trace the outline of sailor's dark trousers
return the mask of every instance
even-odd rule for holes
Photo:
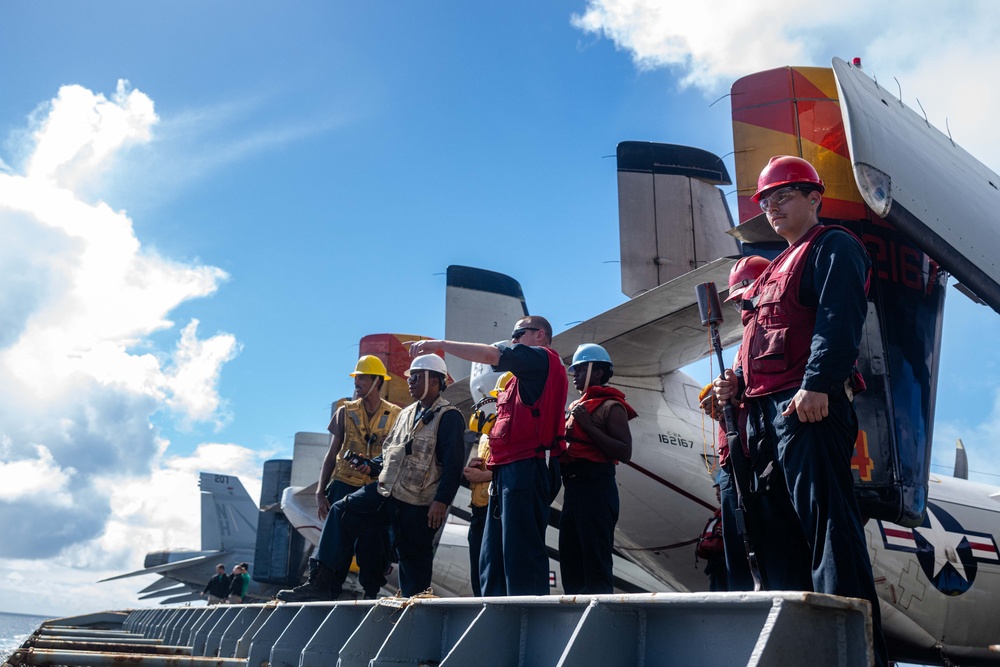
[[[568,594],[611,594],[614,589],[612,552],[614,541],[614,530],[618,519],[620,506],[614,463],[594,463],[587,461],[562,464],[563,498],[559,537],[560,567],[564,592]]]
[[[433,539],[436,531],[428,527],[428,506],[411,505],[395,498],[381,496],[375,481],[344,497],[332,506],[320,539],[317,559],[335,572],[333,587],[342,586],[348,573],[353,553],[353,546],[360,536],[392,526],[399,567],[399,582],[403,596],[411,596],[422,592],[431,586],[433,559]],[[380,586],[386,582],[382,576]],[[366,586],[366,594],[371,593]]]
[[[858,430],[858,421],[853,405],[842,391],[829,395],[829,415],[819,422],[800,422],[796,414],[785,417],[781,415],[798,389],[794,388],[746,401],[750,414],[747,427],[749,442],[760,440],[773,447],[775,460],[783,476],[784,486],[798,520],[796,525],[787,523],[784,530],[770,533],[767,553],[794,553],[804,539],[808,549],[813,591],[863,599],[870,601],[874,629],[876,664],[886,666],[888,659],[881,628],[881,617],[861,515],[855,498],[851,461]]]
[[[356,558],[359,570],[358,580],[367,596],[375,596],[386,581],[384,575],[388,567],[389,552],[391,547],[388,529],[384,527],[378,530],[366,531],[357,536],[353,546],[353,554]],[[361,488],[351,485],[339,480],[335,480],[327,489],[327,497],[332,508],[337,502]]]
[[[549,472],[544,458],[531,458],[492,467],[493,478],[480,559],[480,577],[483,596],[532,595],[546,595],[550,593],[549,574],[549,562],[545,539],[551,501]]]

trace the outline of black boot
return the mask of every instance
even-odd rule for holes
[[[281,590],[275,598],[280,601],[291,602],[324,601],[334,600],[337,596],[332,593],[331,588],[333,581],[334,571],[316,559],[309,559],[309,577],[305,583],[293,589]]]

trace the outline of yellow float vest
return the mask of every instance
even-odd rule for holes
[[[470,483],[471,495],[471,507],[484,507],[488,505],[489,495],[489,488],[490,482]],[[477,456],[485,462],[489,459],[490,448],[488,435],[484,434],[480,437]]]
[[[348,451],[359,454],[370,459],[380,455],[386,438],[400,413],[399,407],[383,399],[373,416],[369,418],[361,399],[346,402],[343,407],[345,413],[344,426],[344,440],[337,458],[334,473],[332,478],[357,487],[370,483],[374,479],[353,469],[343,458],[344,453]]]

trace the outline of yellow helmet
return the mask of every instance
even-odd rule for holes
[[[504,391],[510,381],[514,377],[513,372],[506,372],[498,378],[495,388],[489,392],[491,396],[498,397],[501,392]]]
[[[364,355],[358,360],[354,372],[348,374],[352,377],[360,375],[366,375],[381,376],[387,381],[391,380],[383,363],[378,357],[371,355]]]

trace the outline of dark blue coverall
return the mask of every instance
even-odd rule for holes
[[[859,426],[854,408],[843,387],[856,362],[867,309],[865,283],[871,263],[867,253],[853,237],[837,229],[818,236],[808,256],[801,281],[799,299],[804,306],[816,308],[811,350],[800,388],[828,394],[830,415],[818,422],[800,422],[796,414],[782,416],[798,387],[744,401],[748,411],[747,435],[752,448],[759,442],[762,449],[770,448],[780,473],[778,487],[789,500],[798,521],[785,521],[766,535],[763,560],[775,562],[801,550],[804,541],[808,551],[813,591],[865,599],[871,603],[876,664],[885,665],[889,662],[881,630],[881,618],[860,510],[855,499],[851,461]],[[769,576],[779,569],[765,565]]]

